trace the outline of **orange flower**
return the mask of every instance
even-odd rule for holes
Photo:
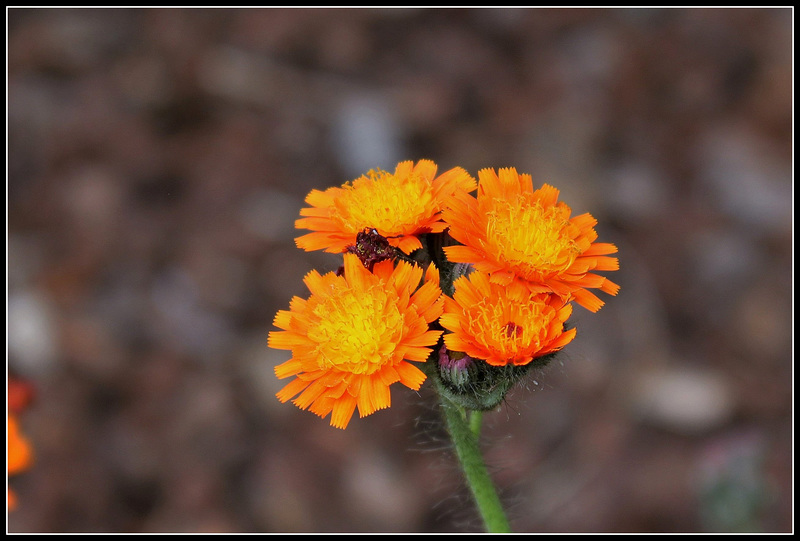
[[[559,350],[571,341],[576,333],[576,329],[564,330],[564,325],[572,311],[572,306],[556,295],[545,293],[532,293],[522,282],[514,281],[505,286],[490,281],[488,275],[480,271],[475,271],[467,276],[462,276],[454,282],[455,290],[453,298],[445,297],[444,312],[440,319],[440,325],[453,332],[444,335],[444,342],[449,350],[463,352],[473,358],[485,359],[487,363],[495,366],[514,365],[526,365],[536,358]]]
[[[503,168],[497,173],[491,168],[480,170],[477,198],[457,192],[442,216],[450,227],[449,234],[463,245],[444,248],[448,259],[453,262],[472,263],[476,269],[490,273],[492,282],[507,285],[515,280],[525,282],[532,292],[553,292],[568,300],[573,300],[594,313],[605,303],[587,289],[596,288],[615,296],[620,286],[592,271],[610,271],[619,269],[618,258],[607,256],[617,252],[617,247],[609,243],[596,243],[595,219],[589,213],[570,218],[571,208],[558,200],[559,190],[546,184],[534,192],[530,175],[520,174],[513,168]]]
[[[357,179],[340,187],[333,187],[324,191],[312,190],[305,200],[311,207],[303,208],[300,213],[304,217],[296,221],[296,228],[314,231],[296,239],[297,246],[308,251],[323,249],[328,252],[339,253],[356,242],[356,235],[366,229],[374,229],[394,246],[408,254],[423,246],[417,236],[429,232],[437,233],[447,228],[440,218],[440,212],[453,193],[473,191],[476,187],[476,180],[460,167],[454,168],[435,178],[437,165],[431,160],[420,160],[415,166],[412,161],[405,161],[398,164],[393,174],[381,170],[371,171]]]
[[[15,415],[9,413],[8,418],[7,432],[8,436],[8,476],[22,472],[30,467],[33,461],[33,453],[32,448],[28,440],[24,437],[19,429],[18,423]],[[12,509],[16,507],[16,497],[9,487],[7,494],[8,494],[8,509]]]
[[[428,324],[441,316],[442,304],[438,270],[431,264],[420,287],[423,269],[400,260],[395,268],[391,259],[375,263],[372,273],[363,267],[356,255],[347,253],[344,257],[344,274],[340,276],[333,272],[323,275],[313,270],[303,279],[312,295],[306,300],[294,296],[289,311],[278,311],[273,324],[283,331],[271,331],[268,346],[292,351],[292,359],[275,367],[277,378],[297,377],[276,394],[280,401],[285,402],[299,393],[292,403],[323,417],[332,412],[331,425],[340,428],[346,427],[357,406],[361,417],[390,406],[389,386],[397,381],[417,391],[426,377],[422,371],[407,361],[425,362],[442,331],[430,331]]]

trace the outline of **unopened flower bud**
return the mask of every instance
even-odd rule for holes
[[[464,353],[455,351],[450,351],[443,345],[439,351],[439,373],[443,382],[457,390],[462,391],[466,390],[470,385],[471,381],[476,377],[478,370],[475,360],[471,357]]]
[[[438,375],[443,389],[443,393],[454,402],[468,409],[485,411],[493,409],[500,404],[507,393],[529,370],[530,365],[516,366],[517,365],[494,366],[487,363],[483,360],[475,359],[464,353],[448,350],[444,344],[439,350],[438,369]]]

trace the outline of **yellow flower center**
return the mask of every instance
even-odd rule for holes
[[[413,234],[421,225],[426,223],[439,209],[435,207],[431,182],[413,173],[405,177],[399,177],[384,171],[370,171],[370,172],[356,180],[343,186],[344,193],[337,199],[331,217],[337,221],[342,229],[351,233],[357,233],[367,227],[375,228],[384,236]]]
[[[367,375],[371,374],[393,359],[396,347],[403,337],[404,319],[398,307],[396,297],[389,295],[383,284],[376,284],[364,291],[355,292],[348,288],[342,288],[324,299],[314,310],[314,314],[320,318],[317,325],[309,329],[307,338],[316,343],[322,369],[334,368],[348,373]]]
[[[487,213],[486,243],[488,253],[496,254],[499,263],[511,268],[515,273],[528,279],[540,280],[564,271],[570,267],[579,253],[578,245],[569,234],[570,230],[569,212],[568,208],[558,206],[545,208],[537,201],[531,199],[530,194],[520,194],[514,199],[493,201],[492,208]]]
[[[488,303],[484,300],[467,309],[468,333],[478,345],[503,357],[510,359],[541,349],[542,340],[546,339],[547,329],[556,313],[545,304],[532,298],[526,302],[513,301],[503,297],[496,299],[494,303]]]

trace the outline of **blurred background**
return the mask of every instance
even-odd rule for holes
[[[20,502],[8,518],[9,532],[479,532],[482,528],[444,436],[430,383],[417,392],[393,385],[391,408],[351,422],[346,432],[273,396],[283,386],[272,370],[290,354],[266,348],[273,317],[295,295],[308,296],[302,278],[310,269],[335,270],[340,257],[296,249],[294,223],[308,190],[340,185],[373,168],[393,169],[399,160],[433,159],[440,170],[512,167],[558,187],[575,214],[593,213],[601,241],[618,244],[621,270],[608,276],[623,287],[597,315],[576,307],[577,337],[552,365],[532,375],[485,418],[484,451],[516,532],[788,532],[793,530],[792,199],[793,9],[7,9],[7,14],[8,372],[34,386],[35,400],[20,416],[21,428],[35,447],[36,465],[9,481]]]

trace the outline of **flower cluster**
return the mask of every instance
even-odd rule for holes
[[[459,166],[437,176],[437,165],[429,160],[399,163],[394,172],[373,171],[340,187],[310,192],[295,227],[312,231],[297,238],[298,248],[343,254],[342,270],[322,275],[313,270],[303,279],[310,292],[308,299],[292,298],[289,311],[278,311],[269,338],[270,347],[291,351],[293,357],[275,368],[278,378],[295,377],[276,396],[323,417],[331,413],[331,425],[344,429],[357,408],[361,417],[390,406],[389,386],[397,381],[416,391],[429,374],[437,378],[451,398],[472,409],[490,409],[498,404],[512,384],[532,366],[544,364],[576,336],[576,328],[567,328],[573,302],[595,313],[604,304],[590,288],[616,296],[620,287],[596,272],[618,270],[615,245],[597,242],[596,221],[589,213],[572,217],[570,207],[558,200],[559,190],[546,184],[534,191],[531,175],[519,174],[512,168],[480,170],[477,180]]]

